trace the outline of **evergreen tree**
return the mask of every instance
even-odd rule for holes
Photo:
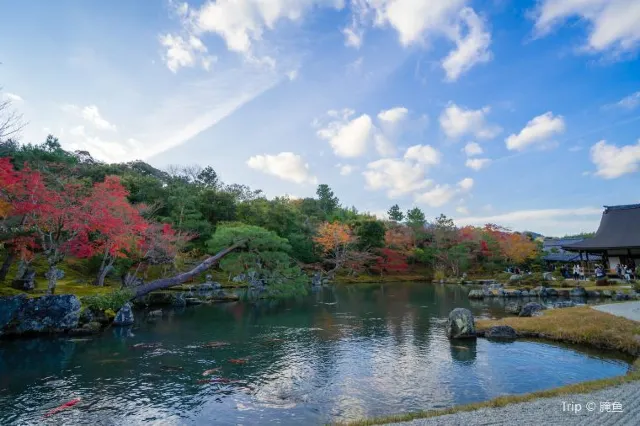
[[[397,204],[395,204],[387,211],[389,219],[394,221],[399,222],[403,221],[404,217],[404,215]]]
[[[334,194],[330,187],[326,184],[320,184],[317,189],[316,193],[318,197],[319,205],[320,209],[327,215],[331,214],[339,205],[339,200]]]
[[[406,216],[408,224],[413,227],[423,227],[425,223],[425,216],[423,212],[417,206],[412,209],[408,210]]]

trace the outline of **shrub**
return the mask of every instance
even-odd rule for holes
[[[446,276],[444,271],[440,270],[436,270],[434,274],[434,281],[438,281],[446,279]]]
[[[133,294],[128,290],[117,290],[111,293],[83,297],[82,300],[83,304],[88,308],[101,311],[111,310],[116,312],[127,302],[132,298]]]
[[[596,282],[596,286],[608,286],[612,285],[612,282],[605,278],[601,279],[598,279]]]

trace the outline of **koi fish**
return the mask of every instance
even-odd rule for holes
[[[230,363],[240,365],[245,364],[249,361],[248,360],[247,358],[239,358],[237,359],[229,359],[229,361]]]
[[[179,366],[176,366],[164,365],[159,367],[161,368],[159,369],[166,371],[180,371],[184,370],[184,368]]]
[[[214,369],[209,369],[204,371],[202,374],[203,376],[207,376],[219,371],[221,369],[219,368],[212,368]]]
[[[75,405],[81,401],[81,398],[76,398],[74,399],[69,401],[63,404],[58,407],[51,410],[44,414],[44,417],[48,417],[62,411]]]
[[[154,348],[162,346],[162,343],[139,343],[132,345],[131,348],[135,349],[139,349]]]
[[[460,346],[453,346],[451,347],[459,350],[469,350],[469,348],[468,347]]]

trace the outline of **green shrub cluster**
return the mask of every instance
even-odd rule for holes
[[[83,297],[82,302],[85,307],[94,310],[102,311],[111,310],[117,312],[126,302],[130,301],[133,295],[131,291],[127,290],[117,290],[110,293]]]

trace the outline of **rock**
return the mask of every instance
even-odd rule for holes
[[[568,298],[571,296],[569,290],[561,290],[556,292],[559,297]]]
[[[523,297],[528,297],[530,296],[530,292],[526,290],[522,290],[520,296]]]
[[[456,308],[450,312],[446,328],[446,334],[449,339],[468,338],[476,338],[475,323],[473,315],[468,309],[462,308]]]
[[[83,310],[82,311],[79,318],[79,323],[82,324],[86,324],[94,321],[94,315],[91,309],[88,308]]]
[[[186,307],[187,306],[200,305],[206,302],[198,298],[192,297],[187,297],[184,299]]]
[[[522,308],[522,307],[520,304],[516,303],[511,303],[505,306],[505,312],[512,314],[518,315],[520,312]]]
[[[78,326],[81,305],[79,299],[74,295],[55,295],[32,298],[28,298],[23,295],[12,297],[0,298],[0,334],[14,335],[38,333],[51,333],[67,331]]]
[[[542,274],[543,280],[547,281],[551,281],[553,278],[552,273],[550,272],[545,272]]]
[[[488,289],[483,289],[482,292],[484,297],[494,297],[495,295],[492,291]]]
[[[599,298],[601,296],[600,292],[596,291],[587,291],[586,294],[588,298]]]
[[[631,297],[627,294],[626,294],[619,291],[614,294],[613,296],[613,300],[616,301],[620,301],[629,300],[630,298]]]
[[[583,287],[578,287],[571,289],[570,292],[569,291],[570,297],[585,297],[588,295]]]
[[[556,308],[567,308],[576,306],[576,303],[572,301],[561,301],[553,304],[553,307]]]
[[[499,289],[498,292],[498,296],[505,297],[506,297],[506,291],[502,289]]]
[[[127,302],[120,309],[117,313],[114,319],[113,324],[115,326],[128,326],[133,325],[134,321],[134,317],[132,309],[131,303]]]
[[[172,306],[179,307],[183,307],[187,305],[186,298],[184,293],[177,293],[179,294],[175,294],[172,302]]]
[[[509,279],[511,281],[517,281],[522,279],[522,277],[521,275],[513,274],[515,275],[511,275]]]
[[[603,291],[602,292],[602,296],[605,297],[610,297],[608,298],[612,297],[612,291],[610,290],[605,290]]]
[[[485,332],[485,337],[489,339],[512,340],[517,338],[516,330],[509,326],[502,325],[500,326],[494,326]]]
[[[468,297],[470,299],[481,299],[485,297],[484,293],[482,290],[474,289],[469,292]]]
[[[489,285],[489,290],[496,290],[503,289],[505,285],[497,283],[493,283]]]
[[[558,291],[552,288],[545,288],[545,296],[550,297],[557,297],[558,295]]]
[[[520,317],[530,317],[535,316],[540,313],[539,312],[543,310],[545,308],[540,304],[535,302],[531,302],[524,305],[519,314]]]

